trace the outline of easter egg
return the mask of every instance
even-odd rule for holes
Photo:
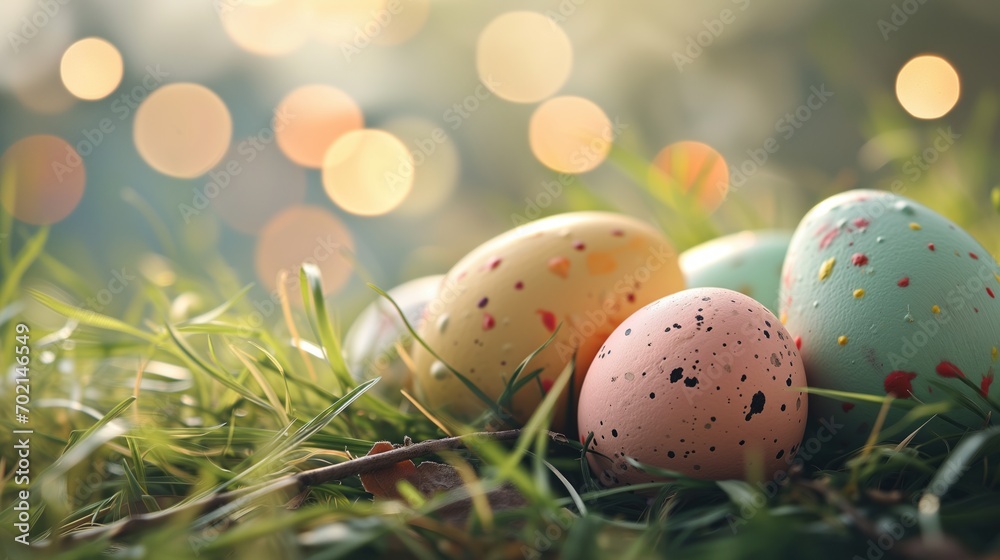
[[[587,458],[591,469],[604,485],[613,486],[660,481],[660,477],[629,464],[628,457],[647,465],[705,479],[742,479],[762,471],[769,478],[788,469],[799,447],[806,423],[808,402],[804,391],[805,373],[795,345],[776,317],[760,303],[735,291],[718,288],[693,288],[662,298],[636,311],[618,326],[602,346],[589,369],[579,398],[578,421],[581,440],[593,433]]]
[[[394,306],[386,298],[380,297],[362,310],[348,330],[342,345],[343,356],[350,372],[358,381],[381,377],[380,381],[372,390],[386,397],[399,398],[399,390],[410,387],[410,370],[400,356],[399,349],[408,350],[412,342],[412,337]],[[415,327],[419,324],[425,308],[436,296],[444,275],[434,275],[411,280],[386,292],[398,304],[409,322]]]
[[[574,381],[561,396],[552,423],[555,430],[571,427],[575,416],[568,407],[575,402],[588,365],[608,334],[624,319],[645,304],[683,288],[683,280],[673,247],[658,229],[632,217],[607,212],[580,212],[557,215],[531,222],[497,236],[470,252],[447,273],[435,304],[428,307],[420,335],[441,359],[422,348],[415,348],[415,376],[417,393],[430,410],[441,410],[460,420],[473,421],[490,406],[449,369],[459,372],[493,403],[503,394],[519,364],[556,333],[554,339],[531,360],[520,374],[527,378],[506,405],[514,422],[526,422],[568,363],[575,363]]]
[[[1000,277],[995,259],[967,233],[937,212],[902,196],[874,190],[854,190],[835,195],[816,206],[804,217],[794,234],[784,266],[781,291],[781,316],[800,349],[810,386],[931,403],[948,397],[942,383],[975,401],[989,393],[1000,342]],[[834,435],[834,451],[849,451],[861,445],[872,431],[880,403],[838,401],[830,397],[814,396],[811,411]],[[922,430],[921,438],[957,430],[937,419]],[[961,409],[947,413],[971,426],[975,416]],[[887,419],[887,426],[900,419],[905,411],[894,408]],[[970,381],[976,389],[969,388],[960,378]]]
[[[773,231],[745,231],[711,240],[691,248],[680,255],[680,265],[688,287],[719,287],[735,290],[758,300],[774,313],[778,312],[778,295],[782,267],[791,237],[791,232]]]

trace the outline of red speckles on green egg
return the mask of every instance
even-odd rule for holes
[[[593,449],[612,458],[607,460],[596,454],[587,454],[591,469],[604,485],[637,484],[657,478],[626,465],[624,458],[705,479],[743,478],[760,468],[768,476],[789,466],[802,439],[807,411],[805,375],[796,345],[775,316],[758,302],[738,292],[717,288],[694,288],[660,299],[633,313],[608,338],[590,366],[579,398],[578,423],[581,434],[594,433]]]
[[[850,191],[821,202],[803,218],[791,240],[782,275],[795,281],[781,284],[779,301],[790,335],[807,339],[800,351],[811,386],[853,393],[896,396],[930,404],[949,397],[950,393],[930,388],[942,382],[975,402],[981,396],[962,377],[975,379],[995,366],[991,354],[1000,337],[1000,309],[996,309],[996,275],[1000,273],[994,257],[966,232],[929,208],[886,191]],[[846,424],[827,448],[830,454],[856,449],[870,432],[880,407],[860,401],[848,416],[836,399],[814,396],[809,410],[817,417]],[[958,428],[935,418],[930,429],[918,432],[917,442],[933,434],[954,433]],[[951,419],[972,426],[981,420],[963,409],[948,412]],[[831,227],[839,231],[823,250],[817,250],[817,231],[828,234]],[[888,411],[888,425],[901,420],[906,412],[895,408]],[[862,228],[856,221],[860,216],[868,222]]]
[[[912,381],[917,377],[917,373],[902,371],[892,371],[883,380],[884,393],[892,395],[898,398],[909,398],[912,394]]]
[[[942,361],[936,366],[935,371],[939,376],[947,378],[964,378],[965,376],[961,369],[954,364],[948,361]]]

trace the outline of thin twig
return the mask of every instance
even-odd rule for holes
[[[285,491],[300,492],[310,487],[386,468],[396,463],[450,450],[466,447],[465,442],[471,439],[481,439],[495,441],[513,441],[520,437],[521,429],[493,432],[478,432],[465,435],[425,441],[396,448],[382,453],[360,457],[336,464],[299,472],[257,485],[211,495],[206,498],[156,512],[131,516],[113,523],[71,533],[63,536],[69,541],[75,543],[102,538],[111,540],[121,538],[185,515],[192,517],[224,507],[234,510],[254,500]],[[553,441],[566,442],[565,435],[549,431],[549,436]],[[52,543],[42,541],[34,544],[38,546],[46,546]]]

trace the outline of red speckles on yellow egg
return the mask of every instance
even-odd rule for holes
[[[455,278],[460,270],[470,274],[456,279],[426,313],[419,333],[433,353],[416,344],[413,351],[415,397],[424,405],[465,422],[481,417],[487,408],[458,376],[432,368],[436,354],[492,400],[498,399],[505,391],[511,372],[510,368],[552,339],[531,361],[531,371],[541,370],[535,381],[523,385],[505,407],[514,419],[525,423],[567,364],[576,356],[575,387],[565,389],[553,415],[553,430],[572,430],[566,423],[570,395],[578,395],[584,372],[608,334],[633,311],[656,298],[684,287],[674,248],[658,229],[629,216],[603,212],[576,212],[533,221],[486,241],[456,264],[448,278]],[[610,275],[589,274],[586,257],[592,253],[612,254],[617,267]],[[650,256],[663,256],[640,285],[627,279],[646,267]],[[435,328],[441,316],[450,317],[448,329]]]

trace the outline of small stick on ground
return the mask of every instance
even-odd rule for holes
[[[399,462],[445,451],[466,447],[465,442],[472,439],[481,439],[493,441],[515,441],[521,436],[521,429],[493,432],[481,432],[409,444],[381,453],[359,457],[344,462],[292,474],[258,485],[215,494],[204,499],[152,513],[135,515],[110,524],[79,531],[63,536],[66,540],[76,543],[102,538],[112,540],[124,537],[184,515],[194,516],[224,507],[235,510],[254,500],[283,491],[298,493],[310,487],[386,468]],[[549,437],[556,442],[568,441],[563,434],[549,432]],[[54,543],[38,542],[35,546],[45,546]]]

